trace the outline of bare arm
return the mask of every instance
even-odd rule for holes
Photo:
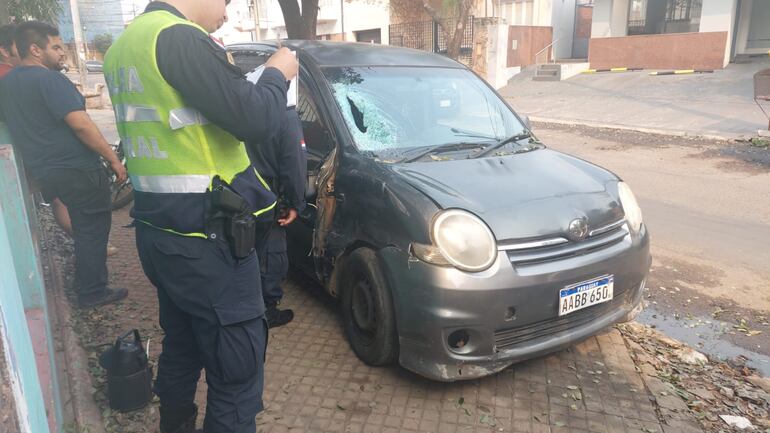
[[[126,173],[125,168],[120,160],[98,128],[85,111],[73,111],[65,116],[64,120],[73,131],[82,143],[105,159],[109,163],[111,170],[116,173],[118,183],[123,183],[126,179]]]

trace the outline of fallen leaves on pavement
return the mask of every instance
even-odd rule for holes
[[[617,326],[628,342],[634,360],[644,373],[661,381],[668,386],[669,391],[660,391],[660,397],[678,396],[706,432],[719,432],[742,431],[738,425],[744,425],[743,417],[758,431],[770,431],[770,379],[761,377],[745,365],[746,359],[740,358],[725,362],[706,359],[703,355],[683,345],[664,336],[660,332],[635,322]],[[653,368],[645,368],[645,364]],[[687,352],[688,356],[681,355]]]

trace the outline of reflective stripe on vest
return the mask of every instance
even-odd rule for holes
[[[189,126],[198,125],[204,125],[210,122],[197,110],[193,108],[186,108],[179,108],[171,110],[169,114],[169,125],[171,129],[175,130]]]
[[[184,233],[176,231],[171,229],[159,227],[149,222],[139,219],[135,220],[138,221],[153,228],[169,233],[182,236],[189,237],[195,237],[207,239],[209,237],[204,233]]]
[[[160,122],[160,116],[156,109],[152,107],[142,106],[130,104],[117,104],[113,106],[117,122]]]
[[[206,192],[210,184],[210,180],[208,175],[184,175],[162,176],[141,176],[132,174],[130,176],[133,187],[138,191],[143,192],[168,193],[202,193]]]

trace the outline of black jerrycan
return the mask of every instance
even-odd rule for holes
[[[112,409],[124,412],[132,411],[143,407],[152,400],[151,382],[152,378],[152,371],[149,365],[147,355],[144,350],[138,330],[134,329],[119,337],[113,346],[102,354],[99,361],[101,366],[107,371],[109,404]]]

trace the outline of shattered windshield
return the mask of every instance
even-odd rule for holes
[[[511,111],[489,87],[470,71],[463,69],[407,67],[336,67],[323,70],[330,83],[338,106],[359,150],[378,156],[395,156],[417,148],[427,148],[455,143],[493,143],[521,133],[526,129]]]

